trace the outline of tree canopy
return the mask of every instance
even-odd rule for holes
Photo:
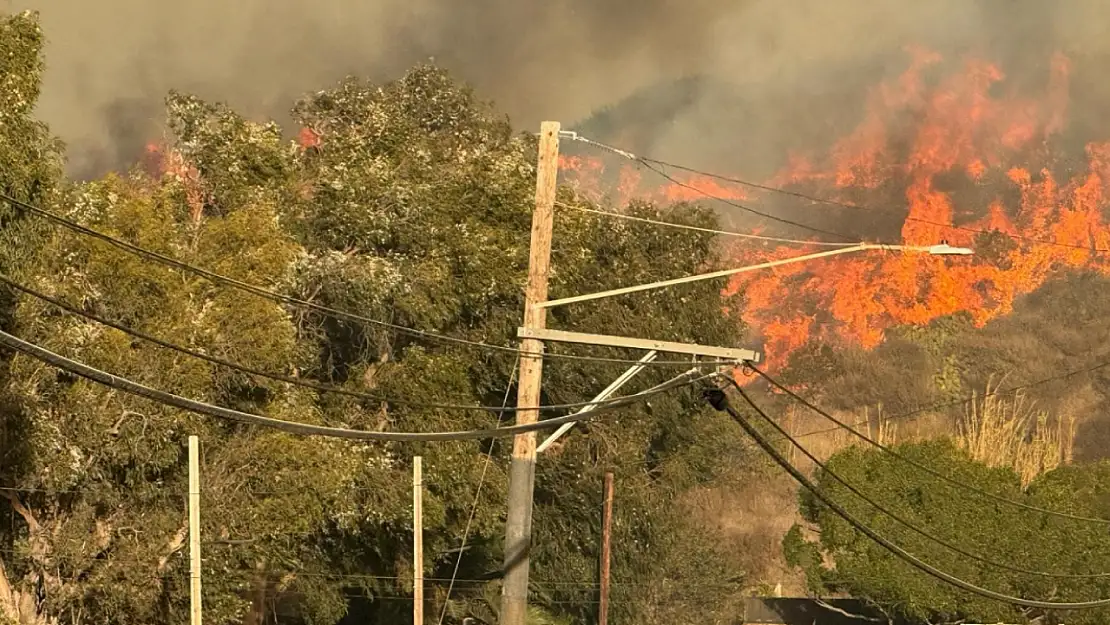
[[[427,488],[424,515],[430,619],[439,615],[465,530],[470,534],[446,617],[493,620],[498,588],[487,574],[500,566],[508,445],[503,441],[419,445],[365,444],[298,436],[199,417],[69,376],[24,356],[4,356],[0,509],[14,520],[0,525],[0,617],[22,623],[166,623],[184,620],[188,606],[185,439],[201,437],[205,619],[214,623],[340,623],[346,618],[403,621],[411,611],[411,457],[423,455]],[[171,139],[152,164],[83,184],[68,183],[61,177],[60,147],[31,115],[42,68],[42,36],[34,14],[0,19],[0,181],[5,193],[141,247],[283,294],[398,325],[495,345],[512,345],[522,311],[537,144],[437,67],[418,66],[396,81],[377,85],[351,78],[294,105],[295,129],[254,122],[221,105],[176,92],[166,98]],[[0,227],[0,272],[34,289],[152,336],[259,370],[381,395],[381,401],[321,392],[235,371],[148,343],[10,290],[5,329],[68,357],[175,394],[283,419],[355,428],[422,431],[492,427],[495,414],[420,406],[432,403],[499,404],[512,393],[513,354],[434,340],[286,306],[133,255],[3,204]],[[594,614],[602,474],[617,473],[613,622],[724,620],[743,575],[673,502],[690,487],[728,478],[747,458],[739,433],[688,389],[628,407],[574,430],[538,463],[533,555],[534,603],[550,613],[588,621]],[[555,226],[551,295],[556,297],[691,274],[717,262],[711,237],[560,209]],[[728,304],[712,284],[702,283],[555,310],[549,325],[576,330],[723,345],[737,345],[742,327],[723,313]],[[543,403],[587,401],[628,366],[617,362],[551,359],[545,369]],[[630,214],[713,227],[713,213],[693,205],[624,207]],[[646,388],[687,368],[660,365],[643,372],[631,386]],[[549,352],[627,359],[635,352],[551,346]],[[563,202],[586,205],[565,188]]]
[[[852,447],[833,455],[826,466],[904,519],[963,550],[1018,569],[1079,576],[1110,572],[1110,538],[1104,525],[1056,517],[988,499],[938,479],[878,450]],[[939,581],[915,569],[860,533],[811,495],[804,494],[799,506],[807,525],[794,527],[784,540],[784,551],[791,564],[804,568],[812,590],[818,593],[843,592],[866,598],[921,623],[973,621],[978,622],[1016,622],[1041,614],[983,599]],[[1110,518],[1110,464],[1067,466],[1043,474],[1023,490],[1020,476],[1009,467],[992,468],[973,460],[948,440],[899,445],[896,451],[974,487],[1026,504],[1079,516]],[[979,586],[1015,596],[1061,602],[1091,601],[1110,596],[1110,577],[1080,578],[1043,577],[1001,569],[957,554],[899,524],[856,497],[823,471],[818,477],[819,488],[876,531],[928,563]],[[1106,623],[1107,609],[1056,613],[1063,623]]]

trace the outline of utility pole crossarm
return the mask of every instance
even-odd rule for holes
[[[520,327],[517,332],[519,338],[572,343],[600,346],[625,348],[708,357],[739,362],[760,362],[761,354],[753,350],[699,345],[693,344],[584,333],[549,329]]]

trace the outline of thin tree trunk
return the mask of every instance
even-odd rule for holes
[[[243,625],[264,625],[266,612],[266,601],[269,584],[269,581],[265,571],[265,565],[261,562],[256,566],[257,572],[253,582],[251,601],[251,607],[244,619]]]

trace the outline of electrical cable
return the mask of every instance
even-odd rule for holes
[[[885,453],[919,470],[959,488],[1004,504],[1039,513],[1072,520],[1106,525],[1110,525],[1110,519],[1090,517],[1061,512],[1023,503],[991,492],[956,479],[898,452],[892,448],[858,431],[848,424],[840,420],[788,388],[750,363],[748,367],[774,387],[815,413],[839,426],[834,431],[845,430],[854,436]],[[786,435],[788,439],[794,439]]]
[[[636,222],[719,235],[730,236],[754,240],[805,245],[836,247],[847,247],[859,244],[857,243],[843,243],[772,237],[732,231],[714,229],[651,219],[609,211],[588,208],[559,201],[555,201],[555,205],[576,211]]]
[[[967,551],[932,534],[902,517],[876,501],[830,468],[806,448],[784,428],[763,412],[758,413],[784,438],[826,474],[862,500],[883,514],[917,534],[957,554],[994,568],[1021,574],[1042,577],[1064,579],[1093,579],[1110,577],[1110,573],[1073,574],[1036,571],[1013,566],[986,558]],[[725,378],[749,403],[753,403],[739,384],[729,376]]]
[[[433,409],[481,411],[494,413],[532,411],[546,411],[579,408],[589,405],[605,405],[606,400],[599,402],[578,402],[527,407],[489,406],[455,403],[418,402],[393,398],[299,378],[263,371],[166,341],[95,314],[84,311],[70,304],[20,284],[0,273],[0,282],[14,289],[46,302],[73,315],[94,321],[133,337],[176,352],[236,371],[322,392],[333,393],[362,399],[418,408]]]
[[[941,570],[923,561],[869,527],[824,493],[807,477],[787,460],[762,433],[730,406],[725,392],[718,388],[710,388],[703,393],[706,399],[716,410],[728,413],[763,450],[799,484],[855,529],[889,551],[899,559],[922,572],[957,588],[986,598],[1020,607],[1050,610],[1075,610],[1097,608],[1110,606],[1110,598],[1084,602],[1052,602],[1027,599],[990,590],[974,584]],[[764,414],[748,397],[746,393],[740,393],[756,413]]]
[[[856,204],[794,191],[780,187],[758,183],[735,177],[727,176],[661,160],[634,154],[628,151],[580,136],[569,132],[566,137],[614,153],[643,166],[666,179],[671,183],[695,192],[709,199],[717,200],[757,215],[806,229],[847,238],[846,235],[825,231],[821,231],[807,225],[774,217],[722,197],[716,196],[704,190],[677,180],[656,167],[666,167],[689,173],[768,192],[789,196],[808,201],[848,209],[866,211],[893,210],[893,208],[881,208]],[[996,233],[1010,239],[1046,245],[1097,252],[1110,252],[1110,248],[1099,248],[1092,245],[1070,244],[1003,232],[999,230],[984,230],[935,221],[906,215],[903,220],[977,234],[989,234]]]
[[[616,154],[626,159],[631,160],[678,186],[695,192],[708,198],[719,201],[755,215],[761,217],[817,233],[844,239],[851,244],[858,243],[857,238],[840,233],[821,229],[813,226],[772,215],[726,198],[715,196],[701,189],[678,180],[656,167],[653,162],[663,166],[668,166],[664,163],[644,158],[625,150],[590,139],[580,135],[573,131],[560,131],[560,137],[587,144]]]
[[[704,190],[679,180],[641,158],[636,160],[645,167],[677,186],[691,190],[704,196],[761,217],[817,233],[843,239],[848,242],[857,243],[859,238],[848,235],[812,226],[796,221],[771,215],[735,201],[708,193]]]
[[[344,311],[279,293],[259,286],[231,278],[142,247],[82,225],[62,216],[4,194],[0,192],[0,198],[19,208],[26,210],[75,232],[98,239],[131,254],[202,277],[212,282],[240,290],[274,302],[306,308],[331,317],[385,328],[422,338],[463,345],[481,349],[510,353],[525,358],[542,358],[626,364],[637,364],[639,360],[571,355],[554,353],[538,354],[523,351],[515,347],[487,343],[425,331]],[[651,365],[666,366],[691,366],[691,361],[673,361],[654,361]],[[731,361],[703,361],[700,366],[735,364]]]
[[[748,367],[771,385],[811,411],[815,412],[829,421],[837,424],[837,431],[844,430],[880,451],[926,473],[950,484],[997,502],[1022,508],[1022,509],[1076,521],[1106,525],[1110,525],[1109,519],[1066,513],[1024,503],[986,491],[977,486],[966,483],[944,474],[925,464],[921,463],[906,455],[899,453],[892,448],[879,442],[818,407],[762,371],[749,363]],[[787,436],[792,441],[794,437]]]
[[[693,168],[646,157],[636,157],[636,161],[651,163],[698,175],[765,191],[798,198],[817,203],[855,210],[867,211],[894,210],[891,208],[882,208],[862,205],[811,195],[782,188],[699,170]],[[904,220],[978,234],[998,233],[1007,238],[1032,243],[1098,252],[1110,252],[1110,248],[1099,248],[1092,246],[1065,243],[1006,233],[996,230],[990,231],[944,223],[906,215]],[[711,196],[702,191],[703,195]]]
[[[493,446],[491,445],[487,452],[486,457],[475,492],[474,498],[469,516],[465,525],[456,560],[450,580],[447,588],[438,622],[442,625],[446,616],[467,543],[472,525],[478,509],[483,488],[488,471],[493,461]],[[507,406],[512,387],[515,381],[520,362],[519,358],[512,372],[504,395],[503,404]],[[504,413],[498,413],[497,426],[500,427]]]
[[[637,155],[625,150],[580,136],[577,133],[566,131],[561,136],[605,150],[637,163],[660,175],[672,183],[697,193],[709,199],[717,200],[749,212],[810,230],[815,230],[805,225],[776,218],[718,196],[673,178],[652,165],[667,167],[689,173],[756,189],[806,200],[812,202],[856,210],[866,211],[893,210],[892,208],[871,207],[808,194],[774,186],[723,175],[644,156]],[[906,215],[904,220],[977,234],[999,234],[1010,239],[1046,245],[1097,252],[1110,252],[1110,248],[1100,248],[1089,245],[1070,244],[1003,232],[999,230],[984,230],[924,219]],[[836,236],[845,236],[836,233],[824,232]]]
[[[54,367],[105,386],[166,405],[203,415],[285,431],[293,434],[359,440],[394,442],[432,442],[474,440],[508,437],[573,422],[584,421],[604,412],[641,401],[646,398],[713,377],[715,374],[698,375],[697,369],[692,369],[668,381],[636,394],[614,399],[605,407],[527,424],[520,424],[492,429],[439,432],[389,432],[356,430],[315,425],[281,420],[213,405],[152,388],[67,358],[0,330],[0,344]]]
[[[287,571],[287,573],[302,578],[335,581],[344,581],[411,582],[411,576],[384,575],[344,573],[321,573],[306,571]],[[554,580],[538,579],[530,583],[539,588],[571,592],[576,591],[595,591],[600,585],[596,582],[571,580]],[[153,563],[150,559],[114,557],[110,560],[93,560],[92,564],[106,564],[139,568],[148,567]],[[217,570],[205,571],[205,575],[224,574],[228,575],[257,573],[258,569],[252,567],[246,568],[213,568]],[[648,585],[643,583],[614,581],[611,586],[623,588],[638,588]],[[462,584],[482,585],[489,584],[490,580],[458,578],[456,582]],[[12,556],[26,556],[26,552],[15,549],[0,548],[0,554]],[[151,579],[158,580],[178,574],[187,577],[189,572],[185,570],[167,572],[161,576],[151,576]],[[451,581],[447,578],[433,577],[424,577],[425,582],[440,584]],[[201,544],[216,545],[226,544],[219,541],[205,541]],[[78,581],[81,575],[68,578],[58,578],[70,581]],[[271,570],[269,572],[281,576],[282,570]],[[297,535],[304,536],[303,532]]]
[[[893,422],[920,414],[967,404],[982,398],[998,396],[1020,392],[1020,391],[1104,368],[1110,367],[1110,360],[1092,366],[1066,372],[1058,375],[1028,383],[1002,389],[992,390],[979,395],[975,395],[956,400],[942,402],[904,412],[882,417],[877,420],[880,424]],[[846,424],[846,427],[834,426],[830,428],[820,429],[793,435],[797,439],[839,432],[843,429],[857,430],[875,423],[869,419],[865,419],[852,424]],[[1091,520],[1100,523],[1110,523],[1110,520],[1092,518]],[[780,442],[782,438],[772,438],[772,442]],[[664,461],[674,456],[664,456]],[[638,460],[634,465],[643,464]],[[752,363],[748,363],[746,367],[750,368]],[[1088,517],[1079,517],[1080,521]]]
[[[1074,370],[1025,384],[1015,386],[1004,389],[987,392],[977,396],[966,397],[956,400],[938,403],[878,419],[879,423],[886,423],[911,417],[924,413],[967,404],[981,398],[1017,393],[1023,390],[1061,380],[1078,375],[1110,367],[1110,361],[1104,361],[1088,367]],[[841,429],[838,425],[830,428],[808,432],[795,436],[799,438],[837,432]],[[855,428],[869,425],[869,421],[861,421],[850,427]]]

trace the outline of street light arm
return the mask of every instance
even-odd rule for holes
[[[858,245],[830,250],[807,255],[776,260],[749,266],[712,272],[616,289],[601,292],[551,300],[535,304],[539,307],[548,308],[648,290],[692,282],[734,275],[736,274],[814,259],[890,246],[881,246],[873,244],[860,244]]]
[[[849,253],[871,250],[878,250],[928,253],[934,255],[966,255],[974,253],[971,249],[952,247],[944,243],[932,246],[913,246],[861,243],[856,245],[747,266],[638,285],[589,294],[575,296],[535,303],[535,307],[548,308],[648,290],[704,280],[734,275],[747,272]]]

